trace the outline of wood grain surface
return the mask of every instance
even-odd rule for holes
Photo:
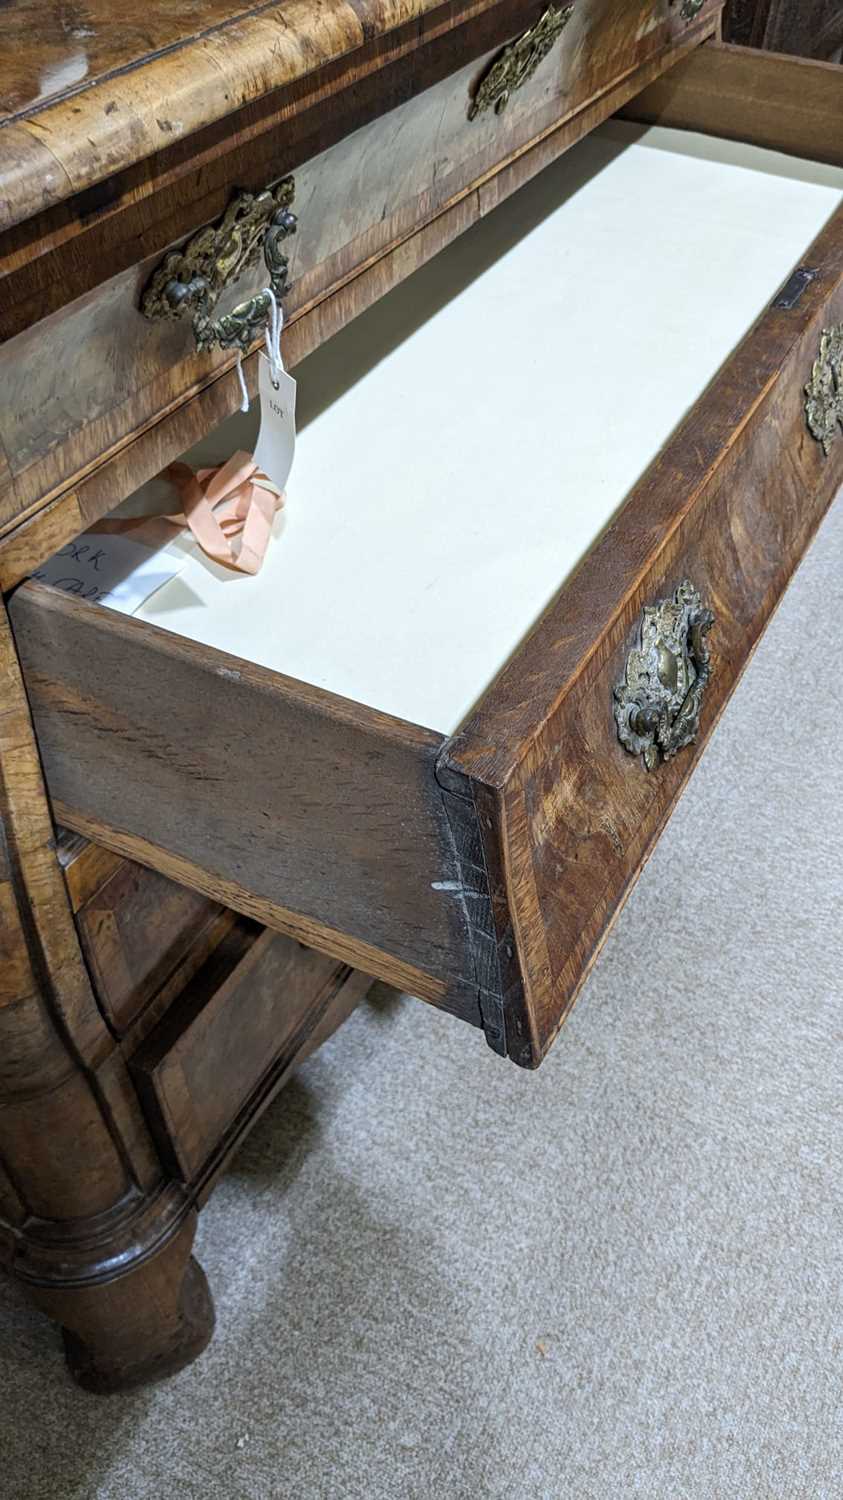
[[[55,833],[57,856],[64,875],[74,913],[120,868],[121,860],[119,856],[94,844],[83,836],[57,826]]]
[[[266,1104],[291,1071],[348,1015],[372,981],[283,936],[258,929],[241,919],[132,1059],[131,1068],[158,1134],[163,1154],[187,1183],[206,1175],[213,1155],[226,1155],[228,1133],[253,1095]]]
[[[843,90],[840,66],[798,58],[773,55],[746,48],[710,43],[687,56],[668,77],[654,82],[620,112],[626,118],[691,130],[750,143],[812,160],[843,166]]]
[[[191,978],[185,963],[198,967],[204,955],[202,934],[216,923],[224,909],[193,891],[129,861],[120,861],[118,867],[77,910],[76,920],[83,951],[96,987],[98,999],[114,1031],[121,1036],[176,970],[184,984]]]
[[[843,209],[806,253],[805,262],[818,272],[795,307],[768,309],[628,498],[625,506],[488,692],[475,713],[444,751],[439,776],[455,774],[469,781],[485,816],[481,819],[500,943],[515,947],[526,1004],[515,994],[511,1033],[526,1062],[539,1062],[568,1012],[611,923],[641,868],[781,594],[843,477],[843,440],[833,444],[828,459],[806,428],[804,393],[824,325],[843,319]],[[613,719],[613,691],[639,630],[643,607],[670,595],[684,577],[691,579],[718,618],[710,639],[714,661],[698,744],[650,773],[620,745]],[[526,1011],[530,1038],[520,1040]]]
[[[4,8],[0,38],[3,60],[0,87],[4,108],[4,209],[7,222],[16,222],[94,184],[278,88],[294,84],[312,72],[435,8],[436,0],[407,0],[400,6],[388,0],[327,0],[316,10],[304,0],[230,8],[223,0],[205,0],[191,8],[152,0],[139,26],[134,9],[88,0],[83,26],[68,28],[63,4],[39,4],[37,28],[32,5],[17,0]]]
[[[228,905],[360,968],[478,1021],[476,990],[465,987],[467,939],[464,908],[453,898],[454,861],[448,824],[434,770],[443,737],[109,611],[93,608],[42,585],[26,584],[13,599],[18,646],[24,660],[40,743],[61,822]]]
[[[197,1357],[206,1348],[214,1329],[214,1311],[205,1274],[190,1253],[196,1229],[196,1214],[193,1210],[182,1219],[177,1231],[127,1275],[77,1287],[72,1293],[48,1283],[35,1283],[28,1289],[33,1302],[62,1327],[68,1366],[77,1384],[94,1393],[125,1391],[172,1374]]]

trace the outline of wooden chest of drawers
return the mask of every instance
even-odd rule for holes
[[[191,1357],[209,1331],[208,1301],[198,1268],[185,1271],[196,1211],[231,1149],[296,1061],[342,1020],[375,975],[483,1029],[494,1050],[527,1067],[541,1062],[843,473],[843,73],[719,46],[717,3],[589,0],[548,8],[499,4],[327,6],[318,15],[210,13],[202,37],[173,36],[162,6],[154,57],[92,53],[90,80],[35,103],[24,73],[9,109],[3,238],[0,580],[8,597],[0,742],[6,863],[0,884],[8,974],[0,995],[0,1193],[10,1265],[68,1332],[72,1368],[96,1388],[147,1378]],[[299,369],[302,418],[295,493],[262,577],[235,584],[200,559],[132,619],[25,579],[43,560],[197,441],[227,450],[251,440],[237,409],[236,341],[253,390],[266,276],[286,291],[285,360]],[[85,1139],[92,1165],[83,1182],[44,1139]],[[52,816],[86,843],[56,848]]]

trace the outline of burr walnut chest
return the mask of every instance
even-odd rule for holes
[[[197,1213],[238,1141],[300,1060],[331,1033],[378,977],[476,1027],[499,1056],[535,1068],[545,1055],[843,474],[843,70],[721,45],[717,0],[577,0],[557,7],[504,0],[330,0],[237,7],[231,0],[149,4],[142,25],[98,0],[67,11],[11,1],[0,16],[0,1026],[0,1257],[35,1302],[62,1325],[71,1371],[93,1390],[131,1385],[178,1368],[202,1349],[213,1325],[208,1285],[190,1254]],[[130,616],[34,580],[43,561],[131,497],[150,500],[160,470],[183,455],[216,460],[255,441],[254,414],[242,415],[238,365],[253,396],[270,288],[284,308],[283,354],[299,380],[299,444],[284,517],[259,578],[235,578],[199,555]]]

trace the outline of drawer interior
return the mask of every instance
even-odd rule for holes
[[[614,122],[594,133],[299,366],[299,438],[288,501],[261,575],[247,581],[191,550],[184,570],[139,609],[138,618],[438,732],[452,734],[618,509],[634,485],[841,200],[843,170],[684,132]],[[229,420],[191,453],[193,461],[215,461],[255,444],[257,414]],[[170,487],[155,481],[137,495],[134,511],[173,503]]]

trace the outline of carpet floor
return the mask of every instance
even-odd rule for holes
[[[379,988],[262,1118],[202,1217],[197,1246],[215,1292],[219,1323],[213,1346],[194,1367],[159,1387],[108,1400],[80,1393],[64,1376],[57,1333],[5,1282],[0,1283],[0,1494],[7,1500],[577,1500],[835,1500],[843,1493],[841,1162],[843,1158],[843,671],[843,497],[838,500],[780,609],[547,1063],[531,1076],[492,1056],[477,1034],[424,1005]]]

